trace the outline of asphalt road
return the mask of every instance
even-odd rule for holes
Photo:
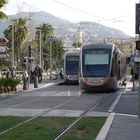
[[[103,101],[95,108],[94,112],[108,112],[108,110],[120,92],[121,91],[117,91],[112,93],[107,94],[103,93],[83,93],[79,88],[79,86],[75,85],[54,85],[49,87],[31,91],[29,91],[25,93],[18,94],[15,96],[0,101],[0,115],[8,115],[27,116],[33,116],[43,111],[54,107],[62,103],[75,98],[77,99],[72,101],[71,102],[57,108],[57,112],[59,115],[58,110],[63,111],[63,115],[65,115],[65,112],[68,113],[68,111],[72,111],[76,113],[76,114],[80,114],[80,112],[84,111],[103,97]]]

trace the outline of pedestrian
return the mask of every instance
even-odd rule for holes
[[[43,68],[39,65],[38,64],[35,68],[38,74],[38,79],[39,83],[41,83],[43,79]]]
[[[60,78],[60,79],[64,79],[63,78],[62,70],[61,69],[59,74]]]
[[[23,85],[23,90],[27,90],[29,88],[29,84],[28,86],[29,82],[29,76],[27,71],[25,70],[24,70],[22,75]]]
[[[139,70],[138,66],[134,63],[134,64],[131,68],[131,73],[132,77],[131,81],[136,80],[139,78]]]
[[[38,86],[37,82],[38,80],[37,81],[38,74],[38,69],[36,67],[32,73],[31,71],[32,77],[33,75],[34,88],[38,88]]]
[[[43,71],[42,67],[39,66],[38,71],[38,77],[39,83],[41,83],[43,79]]]
[[[6,77],[9,78],[14,78],[16,76],[15,69],[17,68],[13,67],[11,67],[7,70]]]

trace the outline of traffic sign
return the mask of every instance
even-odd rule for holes
[[[135,57],[134,60],[134,62],[140,62],[140,57]]]
[[[3,53],[7,53],[5,52],[9,49],[5,46],[0,46],[0,54]]]
[[[5,38],[0,38],[0,45],[6,45],[7,44],[9,40]]]

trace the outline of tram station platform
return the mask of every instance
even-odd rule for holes
[[[96,138],[96,140],[139,140],[140,138],[140,126],[139,109],[138,107],[140,103],[139,103],[140,101],[138,100],[140,92],[139,94],[138,91],[138,81],[135,89],[135,91],[133,91],[133,82],[127,81],[127,85],[126,92],[122,94],[114,110],[109,114],[107,119],[104,125]]]

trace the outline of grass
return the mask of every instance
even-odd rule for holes
[[[56,134],[57,134],[67,126],[74,118],[68,117],[41,117],[34,120],[27,124],[25,124],[8,132],[4,134],[0,135],[0,140],[52,140]],[[63,137],[59,140],[93,140],[97,135],[99,131],[104,123],[106,119],[107,118],[84,118],[79,122]],[[6,117],[0,117],[0,130],[1,132],[6,129],[9,128],[14,125],[27,119],[27,117],[10,117],[12,116]]]
[[[22,117],[8,116],[0,116],[0,132],[1,132],[9,128],[22,122],[30,118],[28,117]]]
[[[97,135],[99,132],[101,128],[105,122],[106,118],[102,117],[95,118],[93,117],[88,117],[84,118],[79,122],[59,140],[94,140],[97,136]]]

